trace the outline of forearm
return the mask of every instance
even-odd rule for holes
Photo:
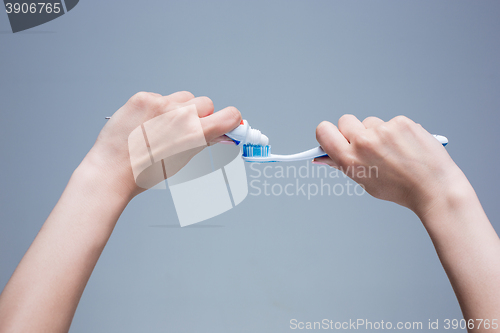
[[[432,240],[438,255],[449,278],[459,302],[465,319],[479,319],[500,322],[500,241],[482,208],[480,203],[472,187],[464,176],[456,181],[427,212],[420,217]],[[476,321],[474,332],[484,331],[488,332],[497,331],[491,328],[485,330],[483,324],[478,330]]]
[[[0,296],[0,332],[17,332],[21,331],[38,332],[65,332],[69,329],[73,316],[82,293],[96,263],[121,213],[128,202],[129,198],[118,195],[99,169],[86,159],[72,176],[62,196],[23,258]]]

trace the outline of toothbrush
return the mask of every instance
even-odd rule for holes
[[[242,145],[242,159],[248,162],[258,162],[262,163],[269,162],[286,162],[306,160],[327,156],[324,150],[320,147],[313,148],[309,150],[295,154],[287,155],[281,155],[271,154],[271,148],[268,137],[263,134],[259,131],[251,128],[246,120],[242,120],[241,124],[233,131],[226,133],[226,136],[230,137],[237,145]],[[446,137],[439,135],[432,135],[444,146],[448,145],[448,140]]]

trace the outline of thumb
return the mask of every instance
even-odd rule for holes
[[[227,107],[208,116],[199,119],[201,123],[205,135],[206,143],[211,142],[215,139],[236,128],[240,123],[242,119],[240,112],[234,107]]]
[[[334,163],[335,165],[340,166],[345,159],[351,148],[349,143],[344,136],[335,125],[327,121],[324,121],[318,125],[316,129],[316,138],[320,145]],[[325,162],[324,160],[320,162]]]

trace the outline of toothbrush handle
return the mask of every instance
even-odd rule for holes
[[[248,162],[290,162],[295,161],[308,160],[325,156],[329,156],[325,152],[321,147],[316,147],[309,150],[300,153],[289,155],[280,155],[272,154],[267,157],[243,157],[244,160]],[[445,136],[435,135],[434,136],[443,146],[447,146],[448,140]]]
[[[264,158],[275,162],[297,161],[313,159],[317,157],[327,156],[324,150],[320,147],[316,147],[309,150],[300,153],[289,155],[277,155],[273,154],[268,158]],[[245,160],[252,161],[252,158],[245,158]],[[255,160],[262,160],[262,158],[255,158]]]
[[[449,141],[448,140],[445,136],[437,135],[434,134],[433,136],[444,146],[446,146],[447,145]],[[320,157],[327,156],[327,155],[323,150],[321,147],[317,147],[324,153],[313,158]],[[315,149],[312,149],[303,153],[302,154],[311,152],[312,154],[314,150]],[[320,151],[317,152],[320,153]]]

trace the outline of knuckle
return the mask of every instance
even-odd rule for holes
[[[142,91],[141,91],[132,96],[129,101],[134,104],[140,107],[148,105],[152,100],[154,96],[150,93]]]
[[[370,140],[366,134],[357,134],[353,139],[354,143],[359,146],[367,146],[370,144]]]
[[[390,132],[390,131],[389,127],[385,124],[382,124],[376,128],[376,133],[380,136],[387,136]]]
[[[358,148],[362,150],[374,150],[375,148],[375,143],[374,139],[365,134],[358,134],[353,140],[353,144]]]
[[[372,116],[370,116],[366,118],[361,122],[364,124],[368,124],[373,123],[380,120],[379,119],[379,118]]]
[[[151,98],[151,99],[147,101],[147,106],[152,109],[155,115],[159,115],[174,108],[175,108],[175,104],[169,96],[161,96],[158,98]]]
[[[397,125],[403,127],[408,127],[412,125],[413,123],[410,119],[405,116],[401,115],[394,117],[392,121]]]
[[[391,129],[391,124],[384,123],[374,129],[374,132],[379,141],[385,142],[391,140],[391,136],[393,133],[393,131]]]
[[[187,98],[185,99],[193,99],[195,97],[194,94],[190,93],[192,92],[186,91],[180,91],[179,93],[183,95],[185,95],[183,96]]]
[[[159,102],[163,107],[167,107],[168,105],[172,104],[172,101],[170,97],[168,96],[161,96],[159,100]]]

